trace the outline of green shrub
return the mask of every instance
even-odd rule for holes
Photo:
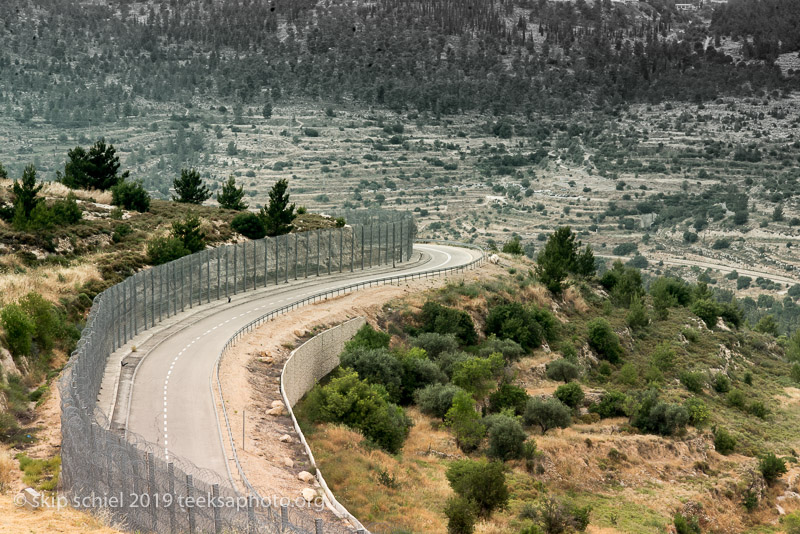
[[[676,534],[701,534],[701,530],[697,520],[695,517],[684,517],[681,513],[677,513],[674,517],[674,523]]]
[[[606,392],[601,398],[600,402],[590,407],[590,412],[597,413],[600,417],[605,418],[626,416],[626,405],[629,401],[629,397],[622,392],[610,390]]]
[[[11,354],[16,357],[25,356],[30,354],[36,326],[34,322],[25,312],[22,307],[16,304],[9,304],[4,307],[0,313],[0,321],[4,331],[6,343]]]
[[[540,346],[543,340],[554,341],[557,335],[557,320],[550,312],[533,307],[527,307],[515,302],[492,307],[486,319],[485,330],[487,334],[493,334],[502,339],[510,339],[516,342],[527,351]]]
[[[436,359],[443,353],[457,351],[458,347],[458,342],[456,337],[452,334],[443,335],[435,332],[426,332],[409,339],[409,342],[412,346],[422,348],[431,358]]]
[[[266,237],[266,230],[262,220],[257,214],[250,212],[244,212],[236,215],[231,222],[231,229],[236,232],[250,239],[260,239]]]
[[[703,388],[704,378],[702,374],[698,372],[683,371],[679,376],[680,381],[689,392],[700,394],[703,392]]]
[[[580,385],[574,381],[560,386],[555,390],[554,395],[557,399],[570,408],[575,408],[584,400],[584,393]]]
[[[595,318],[588,323],[588,339],[590,347],[596,351],[600,357],[605,359],[612,363],[617,363],[621,360],[623,352],[617,336],[607,321],[602,318]]]
[[[58,200],[54,201],[50,209],[50,210],[54,224],[63,226],[78,223],[82,218],[82,209],[78,206],[75,195],[71,193],[69,193],[66,199]]]
[[[465,498],[454,496],[447,500],[444,513],[448,520],[447,529],[448,534],[473,534],[477,517],[475,503]]]
[[[721,427],[717,427],[713,432],[715,450],[722,455],[727,455],[734,451],[736,444],[736,438],[725,429]]]
[[[458,363],[454,368],[451,379],[454,384],[473,394],[477,400],[483,399],[492,388],[494,383],[493,376],[503,369],[504,361],[502,357],[499,353],[495,353],[488,358],[474,357],[469,358]]]
[[[180,239],[173,237],[156,237],[147,242],[147,260],[150,265],[159,265],[164,264],[190,254],[190,251],[185,248],[183,243]]]
[[[747,406],[747,412],[761,419],[766,419],[769,414],[769,410],[761,401],[755,401]]]
[[[716,302],[710,299],[699,299],[692,304],[690,309],[694,314],[705,322],[708,328],[714,328],[722,311],[721,306]]]
[[[480,460],[476,461],[465,459],[452,462],[446,472],[446,476],[454,492],[459,496],[475,504],[480,515],[486,517],[496,510],[505,507],[508,502],[509,494],[505,478],[505,466],[499,462],[488,462]]]
[[[355,346],[344,351],[340,356],[340,367],[351,369],[357,372],[359,377],[371,383],[384,387],[392,402],[399,402],[402,395],[402,364],[389,350],[384,348],[372,349],[361,346]]]
[[[769,453],[759,458],[758,468],[767,483],[770,484],[776,481],[779,477],[787,472],[786,462],[781,458],[776,457],[774,453]]]
[[[601,278],[600,282],[602,286],[610,292],[611,298],[616,304],[628,308],[634,302],[640,299],[643,292],[641,274],[638,269],[628,266],[623,265],[620,261],[615,261],[611,269],[605,272]]]
[[[481,422],[481,416],[475,409],[475,402],[469,393],[462,391],[458,391],[453,398],[452,406],[445,415],[445,421],[452,430],[456,439],[456,443],[461,450],[468,453],[477,449],[482,441],[486,431],[485,427]]]
[[[502,248],[502,252],[505,253],[520,256],[524,253],[519,237],[515,237],[504,244]]]
[[[549,379],[561,381],[567,383],[578,378],[580,374],[580,370],[578,366],[571,362],[563,358],[548,363],[546,367],[546,375]]]
[[[619,371],[617,380],[621,383],[626,385],[633,386],[637,384],[639,376],[637,369],[634,365],[630,363],[626,363],[621,367]]]
[[[34,325],[34,338],[37,345],[45,351],[49,351],[54,347],[56,340],[65,341],[67,336],[69,335],[62,316],[54,306],[37,293],[32,292],[20,299],[19,304],[23,311],[32,321]]]
[[[477,342],[477,336],[471,316],[467,312],[446,307],[432,301],[428,301],[423,306],[419,318],[421,325],[421,329],[425,332],[433,332],[441,334],[454,334],[464,345],[471,345]]]
[[[411,426],[411,422],[400,407],[388,402],[384,388],[371,384],[359,378],[356,372],[349,370],[342,370],[325,386],[316,385],[309,393],[305,405],[310,420],[321,422],[341,423],[360,432],[369,440],[391,453],[399,452]]]
[[[638,406],[631,420],[631,425],[645,432],[667,436],[679,433],[684,429],[689,420],[688,411],[682,406],[674,404],[668,404],[660,400],[656,390],[649,390],[643,394]]]
[[[717,392],[722,394],[730,392],[731,383],[730,379],[723,373],[719,373],[715,375],[713,382],[713,389]]]
[[[172,231],[171,233],[173,237],[181,240],[183,247],[191,253],[197,252],[205,248],[205,240],[206,236],[204,231],[200,227],[200,219],[193,213],[189,211],[183,219],[172,223]]]
[[[489,445],[488,454],[489,457],[503,461],[520,458],[523,455],[524,445],[527,436],[522,426],[516,418],[498,414],[490,417],[496,418],[491,425],[488,432],[488,441]]]
[[[569,408],[559,400],[555,398],[549,398],[545,400],[538,397],[533,397],[528,399],[523,417],[525,424],[538,426],[544,435],[548,430],[554,428],[565,428],[570,426],[571,422],[571,412]]]
[[[800,534],[800,512],[794,512],[781,517],[781,523],[783,528],[786,534]]]
[[[726,399],[729,405],[736,408],[744,410],[746,401],[744,393],[741,390],[735,389],[729,392],[726,396]]]
[[[149,211],[151,200],[149,193],[145,190],[141,181],[133,181],[123,180],[111,188],[112,194],[112,204],[127,210],[134,210],[143,213]]]
[[[524,388],[503,382],[498,389],[489,395],[488,404],[488,411],[491,413],[498,413],[506,409],[512,409],[516,415],[523,415],[527,400],[529,397]]]
[[[436,361],[440,368],[448,377],[452,377],[455,370],[462,362],[474,356],[462,351],[450,351],[440,354]]]
[[[391,335],[382,331],[376,330],[369,324],[364,324],[357,332],[354,337],[345,344],[345,352],[359,348],[370,349],[388,349],[390,343]]]
[[[478,354],[483,357],[487,357],[494,353],[501,353],[506,361],[510,363],[518,360],[525,355],[525,349],[515,341],[511,339],[501,339],[494,335],[489,335],[479,347]]]
[[[444,420],[447,413],[452,406],[455,395],[460,392],[467,393],[457,386],[450,384],[432,384],[418,390],[414,394],[415,402],[423,413],[439,418]]]
[[[631,301],[630,309],[626,317],[626,324],[634,330],[640,329],[646,327],[649,323],[650,320],[643,302],[641,298],[636,298]]]
[[[702,400],[693,397],[687,400],[684,404],[689,417],[689,424],[697,428],[701,427],[707,422],[710,417],[710,413],[708,407]]]
[[[412,348],[408,350],[395,352],[395,357],[399,359],[402,371],[401,380],[402,391],[400,401],[403,404],[410,404],[416,391],[429,385],[446,382],[448,378],[442,370],[432,361],[427,356],[424,350],[419,348]]]

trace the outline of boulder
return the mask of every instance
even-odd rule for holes
[[[294,464],[292,459],[288,457],[284,457],[283,460],[283,462],[284,466],[289,468],[293,467]]]
[[[314,500],[317,496],[317,492],[314,489],[310,488],[304,488],[301,492],[302,497],[307,501],[310,502]]]
[[[2,369],[3,382],[5,383],[7,375],[19,375],[21,374],[15,363],[11,354],[8,350],[4,348],[0,348],[0,369]]]
[[[297,478],[302,481],[306,483],[310,483],[315,480],[315,476],[310,473],[306,471],[302,471],[298,473]]]
[[[292,441],[292,437],[287,434],[286,434],[279,436],[279,441],[284,443],[288,443]]]

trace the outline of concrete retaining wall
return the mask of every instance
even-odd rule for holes
[[[300,428],[293,411],[293,407],[316,383],[339,365],[339,356],[345,345],[367,321],[362,317],[357,317],[328,330],[309,340],[292,352],[281,373],[281,392],[283,401],[292,420],[296,432],[305,449],[311,464],[316,469],[316,476],[321,486],[326,504],[338,517],[349,520],[355,528],[367,532],[363,525],[339,503],[327,485],[322,473],[316,464],[313,454]]]

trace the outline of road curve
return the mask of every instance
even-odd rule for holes
[[[228,479],[228,466],[222,445],[213,396],[209,386],[217,357],[227,341],[238,329],[257,317],[307,296],[361,281],[377,280],[390,274],[409,274],[468,264],[480,254],[476,250],[435,244],[415,244],[413,259],[394,268],[384,266],[366,270],[299,280],[235,296],[231,303],[221,301],[215,305],[220,309],[211,315],[189,314],[181,320],[182,328],[174,329],[147,354],[137,369],[129,403],[126,429],[159,446],[166,458],[177,456],[190,461],[198,467],[211,470]]]

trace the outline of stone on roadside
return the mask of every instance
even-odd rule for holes
[[[315,480],[315,476],[310,473],[306,471],[302,471],[298,473],[297,478],[302,481],[306,483],[310,483]]]

